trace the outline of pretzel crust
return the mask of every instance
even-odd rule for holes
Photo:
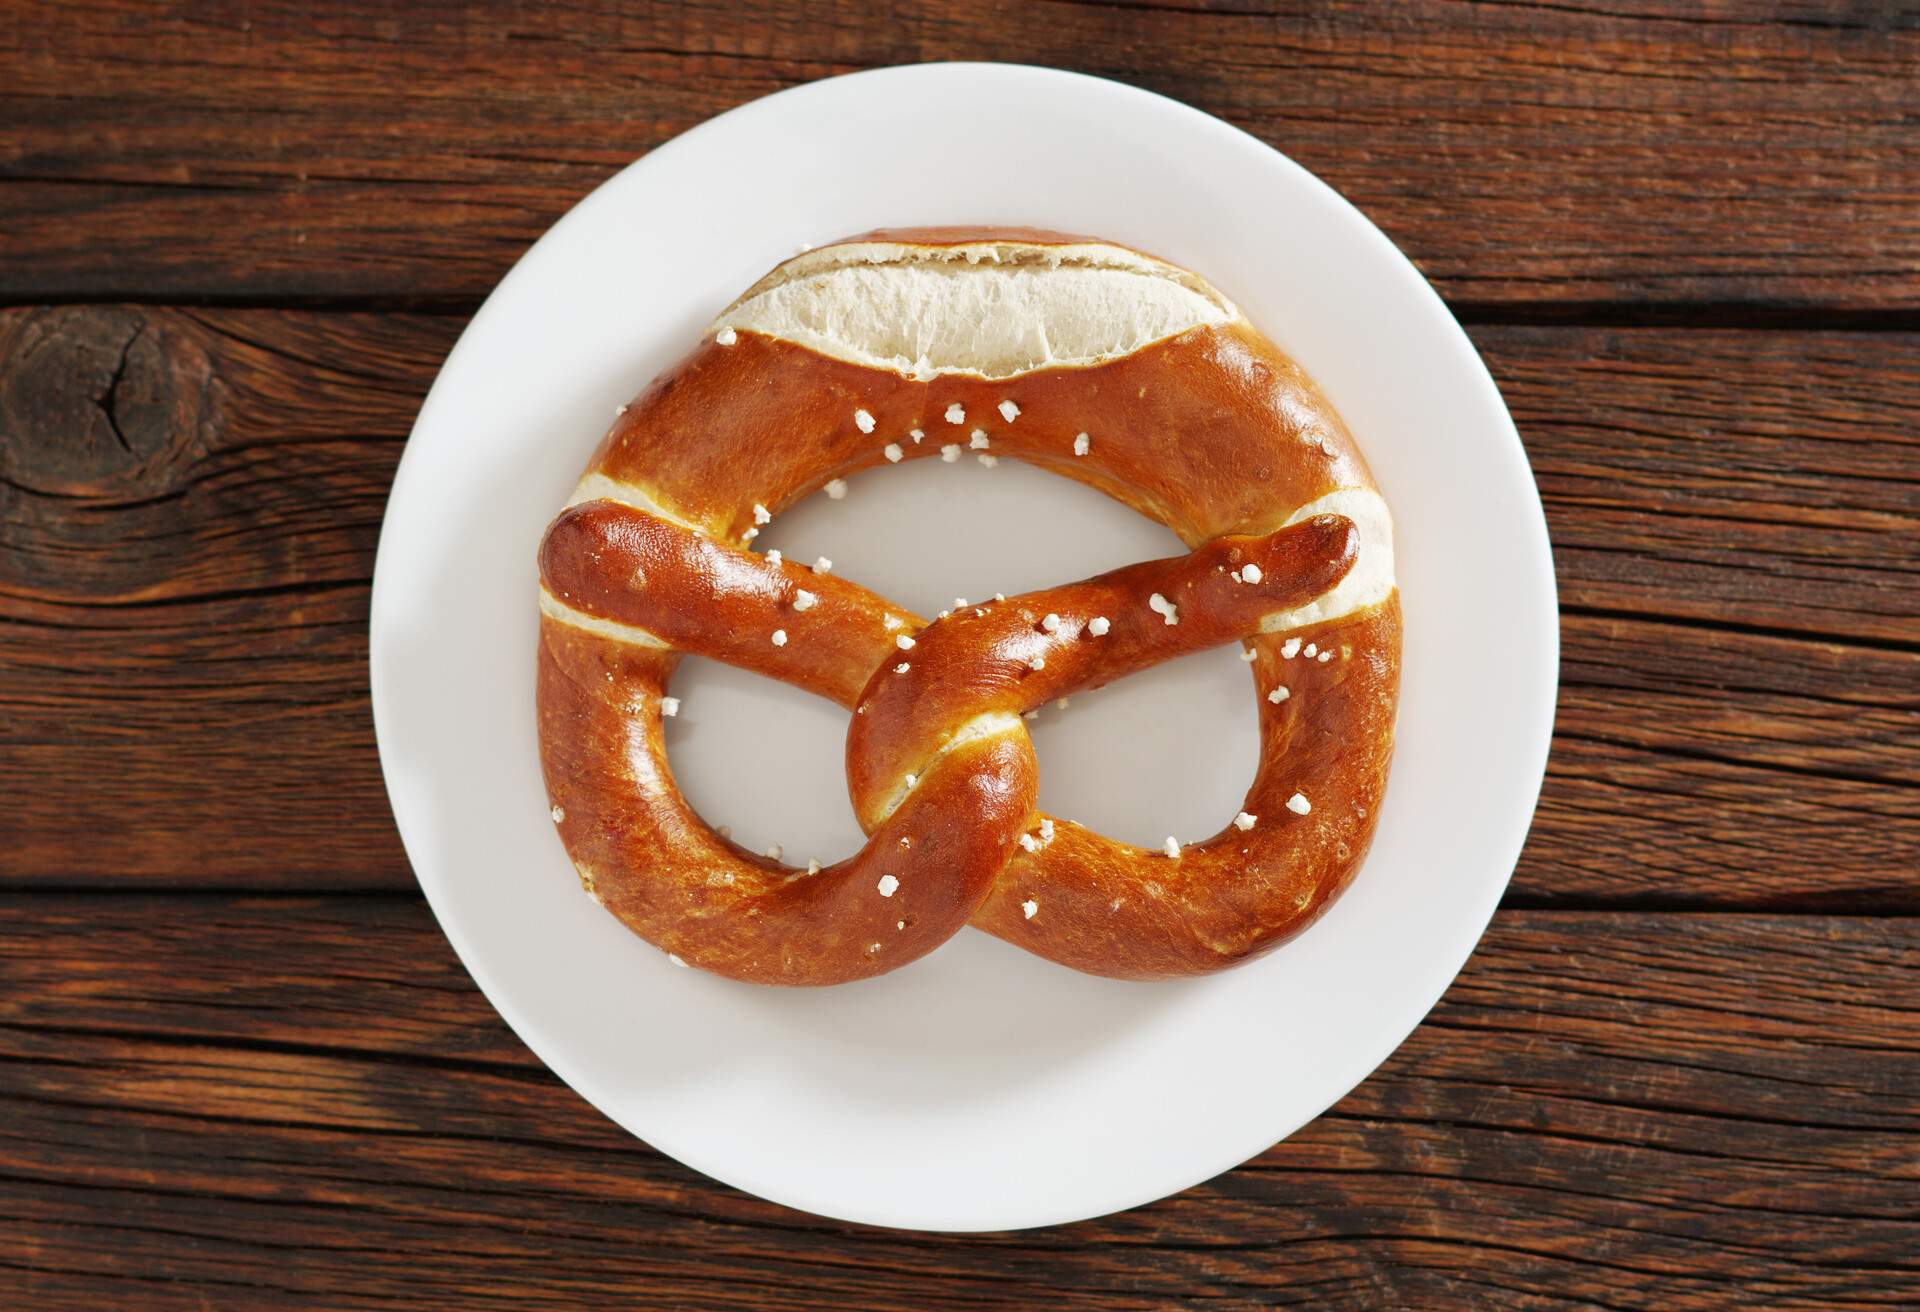
[[[595,453],[575,498],[542,542],[542,611],[537,693],[543,768],[559,833],[587,889],[633,930],[684,962],[746,981],[818,985],[887,972],[931,950],[968,923],[1079,971],[1124,978],[1165,978],[1217,971],[1272,949],[1310,925],[1351,881],[1372,838],[1391,758],[1401,635],[1397,590],[1320,619],[1312,603],[1358,572],[1359,530],[1343,499],[1375,490],[1347,428],[1304,372],[1235,313],[1100,363],[987,378],[952,372],[917,378],[746,329],[711,334],[629,405]],[[991,450],[1082,481],[1166,524],[1196,552],[958,613],[930,624],[850,581],[748,550],[757,507],[773,515],[834,479],[882,462],[889,441],[907,458],[928,458],[978,427],[991,434]],[[1098,684],[1172,654],[1238,639],[1252,648],[1260,728],[1260,764],[1241,809],[1254,819],[1168,857],[1036,812],[1037,771],[1019,713],[1081,685]],[[851,860],[809,875],[722,839],[681,798],[665,759],[660,702],[679,651],[704,653],[793,683],[851,709],[849,786],[868,844]],[[1026,249],[1099,247],[1091,239],[1005,228],[871,233],[848,244],[933,248],[998,243]],[[1178,608],[1178,625],[1146,605],[1156,591]],[[1239,579],[1248,562],[1261,566],[1257,585]]]

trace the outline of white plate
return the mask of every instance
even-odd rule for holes
[[[1482,362],[1432,290],[1381,233],[1324,184],[1248,135],[1178,103],[1099,79],[1008,65],[931,65],[857,74],[793,89],[732,111],[653,152],[592,193],[535,245],[473,318],[424,405],[397,476],[380,542],[370,631],[375,722],[393,809],[419,879],[448,936],[488,998],[540,1058],[604,1113],[669,1155],[743,1190],[827,1216],[902,1227],[973,1230],[1061,1223],[1145,1203],[1230,1169],[1318,1115],[1382,1062],[1437,1000],[1480,936],[1518,856],[1544,770],[1556,687],[1557,611],[1543,512],[1517,435]],[[1102,235],[1164,256],[1209,276],[1320,381],[1359,439],[1396,514],[1406,637],[1397,757],[1374,851],[1349,892],[1313,930],[1261,962],[1205,980],[1143,986],[1081,977],[970,931],[920,963],[871,982],[820,991],[754,988],[675,968],[583,896],[548,820],[534,734],[535,543],[620,403],[691,344],[710,316],[795,247],[882,225],[1013,222]],[[928,612],[960,593],[1017,592],[1180,549],[1170,535],[1080,487],[1007,461],[996,470],[923,462],[862,475],[848,500],[800,506],[762,544],[834,556],[841,571]],[[1185,660],[1049,713],[1036,728],[1046,805],[1131,840],[1214,833],[1234,812],[1254,769],[1255,705],[1246,670],[1230,649]],[[859,844],[840,777],[841,711],[740,673],[690,661],[674,683],[687,705],[668,742],[689,797],[747,841],[835,860]]]

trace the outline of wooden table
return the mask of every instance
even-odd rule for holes
[[[680,2],[297,6],[222,0],[177,8],[98,0],[0,9],[0,679],[0,1305],[9,1308],[1270,1308],[1868,1308],[1920,1306],[1920,338],[1920,21],[1911,7],[1828,3],[1369,5]],[[369,720],[365,638],[371,558],[390,478],[419,401],[464,321],[521,250],[585,192],[635,156],[732,104],[855,67],[939,58],[1010,59],[1083,69],[1185,99],[1278,145],[1351,197],[1411,254],[1465,322],[1508,397],[1547,500],[1565,614],[1559,732],[1533,836],[1489,936],[1436,1013],[1370,1081],[1290,1141],[1188,1194],[1100,1222],[990,1237],[899,1234],[816,1220],[717,1186],[617,1131],[535,1062],[471,985],[417,894],[385,801]]]

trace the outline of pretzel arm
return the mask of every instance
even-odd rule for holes
[[[1220,538],[1185,556],[1140,563],[1083,581],[954,611],[920,633],[903,659],[874,673],[848,736],[847,768],[856,814],[868,829],[880,823],[905,792],[901,782],[968,726],[1010,719],[1085,687],[1108,682],[1178,656],[1253,635],[1265,616],[1329,591],[1351,567],[1355,549],[1353,524],[1328,514],[1266,536]],[[1151,606],[1152,597],[1162,597],[1175,619]],[[1257,583],[1240,581],[1249,564],[1259,571]]]
[[[538,554],[548,613],[569,609],[643,633],[675,649],[692,652],[793,684],[851,709],[876,666],[893,648],[894,635],[919,629],[925,621],[855,583],[815,568],[736,548],[641,510],[606,499],[570,506],[548,529]]]

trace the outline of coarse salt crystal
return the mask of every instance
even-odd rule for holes
[[[944,463],[955,463],[959,459],[962,449],[958,444],[946,444],[941,447],[941,458]]]
[[[1243,661],[1251,663],[1257,659],[1257,651],[1252,648],[1243,648],[1240,657]]]
[[[777,647],[787,645],[788,637],[784,629],[776,629],[771,636],[771,643]]]
[[[998,458],[990,454],[983,453],[978,456],[979,463],[984,467],[991,468],[997,466]]]
[[[965,422],[966,413],[963,407],[957,402],[949,405],[944,416],[948,423],[957,425]]]
[[[1287,809],[1296,814],[1303,815],[1310,813],[1311,805],[1302,793],[1296,792],[1286,802]]]
[[[1046,663],[1043,656],[1036,655],[1027,662],[1028,667],[1036,672],[1044,669]]]
[[[843,498],[847,495],[848,487],[844,480],[836,479],[831,480],[825,485],[824,489],[830,499],[838,500]]]
[[[777,861],[781,860],[783,856],[783,849],[781,845],[777,843],[770,846],[766,849],[764,854],[767,858]]]
[[[814,606],[818,600],[815,594],[800,588],[795,593],[793,600],[793,610],[804,612]]]
[[[1037,914],[1038,906],[1037,900],[1031,899],[1021,902],[1021,908],[1026,919],[1031,920]]]
[[[917,774],[909,773],[904,776],[905,786],[910,790],[917,785],[918,779]]]
[[[670,696],[661,697],[660,705],[662,716],[671,717],[677,716],[681,704],[680,699]]]
[[[1021,412],[1017,404],[1010,399],[1004,399],[999,403],[997,408],[1005,421],[1011,423],[1018,417]]]
[[[743,543],[750,543],[758,536],[760,531],[758,527],[749,527],[743,532],[742,537]]]
[[[874,417],[864,407],[854,411],[854,422],[861,433],[873,433],[875,426]]]
[[[557,824],[563,822],[565,818],[565,811],[561,806],[555,805],[550,809],[550,815],[553,822]]]
[[[1048,843],[1053,841],[1055,834],[1055,822],[1049,817],[1041,819],[1039,827],[1042,840]]]
[[[906,673],[910,670],[910,663],[905,662],[901,662],[894,667],[894,673],[897,675],[902,675]]]
[[[783,553],[778,549],[770,549],[764,553],[766,562],[769,564],[779,566],[783,561]]]
[[[672,965],[681,968],[688,968],[688,963],[676,954],[668,953],[667,958]]]
[[[1287,639],[1280,649],[1280,656],[1285,659],[1292,659],[1299,653],[1301,646],[1301,641],[1298,637]]]
[[[1074,438],[1072,450],[1075,455],[1085,457],[1090,451],[1090,440],[1087,433],[1081,432]]]
[[[1026,852],[1036,852],[1040,846],[1038,841],[1033,835],[1024,833],[1019,836],[1019,844]]]
[[[884,897],[891,898],[900,885],[897,878],[889,873],[881,877],[877,885],[878,892]]]
[[[1148,602],[1149,608],[1164,617],[1164,623],[1170,626],[1178,624],[1178,609],[1176,605],[1168,601],[1161,593],[1156,592],[1150,595]]]
[[[1257,821],[1257,817],[1245,811],[1240,811],[1233,820],[1234,826],[1243,831],[1251,830]]]
[[[1060,626],[1060,621],[1058,615],[1054,613],[1049,613],[1043,617],[1040,626],[1046,633],[1058,633]]]
[[[1323,663],[1327,663],[1331,658],[1333,654],[1329,651],[1322,650],[1317,657],[1318,662]]]
[[[772,516],[765,506],[759,503],[754,503],[752,507],[753,522],[757,525],[764,525],[771,522]]]
[[[920,444],[924,437],[924,431],[918,428],[910,430],[909,436],[914,444]]]
[[[1163,847],[1164,852],[1169,858],[1178,859],[1181,855],[1181,847],[1175,837],[1169,835],[1165,840]]]
[[[1290,690],[1284,685],[1273,688],[1267,695],[1267,700],[1276,705],[1286,701],[1290,696]]]
[[[1105,636],[1110,630],[1111,625],[1107,617],[1101,616],[1096,616],[1087,624],[1087,631],[1094,636]]]
[[[889,443],[883,449],[884,456],[890,463],[898,463],[903,459],[904,453],[903,448],[897,443]]]
[[[1263,573],[1257,565],[1249,563],[1243,566],[1241,572],[1242,581],[1249,584],[1259,584],[1263,578]]]
[[[833,562],[828,558],[822,556],[817,558],[813,566],[814,572],[822,574],[830,573],[833,567]]]
[[[990,448],[990,439],[984,431],[976,428],[970,433],[969,448],[976,450],[983,450]]]
[[[1310,659],[1316,657],[1318,650],[1316,644],[1312,643],[1308,643],[1301,654],[1306,658]]]
[[[896,637],[896,647],[903,651],[910,650],[917,644],[913,638],[905,634],[901,634]]]
[[[734,345],[737,340],[737,334],[733,326],[727,326],[720,329],[715,335],[715,340],[719,345],[726,346]]]
[[[807,864],[807,873],[810,875],[819,873],[822,868],[821,863],[816,859],[810,859]]]

